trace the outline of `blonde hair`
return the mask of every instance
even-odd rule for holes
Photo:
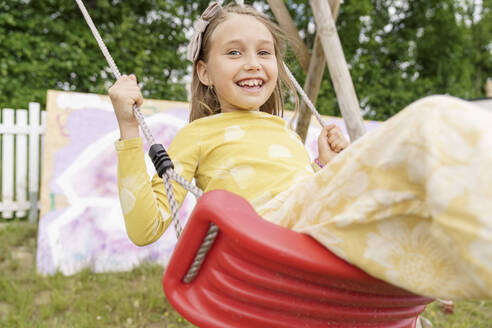
[[[249,15],[257,19],[264,24],[273,36],[275,52],[279,75],[273,93],[265,103],[260,107],[260,111],[269,113],[273,115],[283,116],[284,106],[284,101],[282,91],[283,83],[291,90],[295,100],[295,113],[297,114],[299,106],[299,101],[293,85],[289,79],[284,67],[282,59],[286,46],[285,38],[277,25],[266,16],[250,6],[238,6],[233,4],[229,4],[222,9],[209,23],[203,34],[201,48],[198,56],[193,65],[193,74],[191,86],[191,110],[189,118],[190,122],[200,118],[219,113],[221,112],[220,104],[213,89],[201,83],[198,77],[196,64],[200,60],[207,61],[209,52],[211,45],[211,36],[219,24],[223,22],[232,14]]]

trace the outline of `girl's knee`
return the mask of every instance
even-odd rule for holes
[[[405,110],[410,115],[417,117],[422,121],[428,122],[433,121],[440,120],[443,115],[447,115],[451,114],[451,111],[470,106],[470,104],[464,100],[455,97],[444,95],[432,95],[420,99],[414,102],[408,106]]]
[[[469,106],[469,103],[462,99],[446,95],[432,95],[420,99],[412,103],[409,107],[415,111],[424,113],[431,111],[444,111],[465,106]]]

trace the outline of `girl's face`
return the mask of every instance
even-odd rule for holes
[[[240,110],[258,110],[270,97],[276,85],[278,74],[277,60],[275,53],[273,37],[267,27],[254,17],[247,15],[231,14],[226,20],[217,26],[210,39],[210,49],[207,62],[199,61],[197,65],[197,72],[201,82],[206,85],[212,86],[218,98],[222,112],[230,112]]]

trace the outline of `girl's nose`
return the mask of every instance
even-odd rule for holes
[[[254,56],[249,56],[244,66],[245,70],[253,70],[257,71],[260,70],[261,67],[256,57]]]
[[[248,70],[253,70],[257,71],[260,70],[260,65],[258,64],[246,64],[245,69]]]

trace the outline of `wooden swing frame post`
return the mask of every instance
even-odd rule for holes
[[[317,32],[311,55],[301,38],[287,9],[284,2],[280,0],[267,0],[281,28],[285,31],[288,38],[296,41],[292,48],[303,70],[307,73],[304,90],[314,105],[319,93],[325,66],[327,62],[343,117],[352,142],[365,133],[365,129],[358,101],[338,35],[336,31],[335,22],[337,18],[340,6],[340,0],[331,0],[311,1],[317,27]],[[297,134],[305,141],[311,118],[311,114],[306,103],[302,102],[296,128]]]
[[[284,32],[288,39],[292,41],[290,44],[294,53],[296,56],[301,66],[305,72],[309,69],[310,57],[309,51],[305,44],[301,38],[284,2],[285,1],[279,0],[267,0],[268,3],[280,27]]]
[[[355,90],[349,71],[338,34],[335,25],[331,10],[326,0],[310,0],[310,2],[317,27],[318,34],[320,37],[325,56],[327,58],[328,66],[341,112],[345,122],[351,141],[355,140],[364,134],[366,130],[364,125],[363,120]]]
[[[282,30],[286,31],[287,37],[291,40],[295,40],[295,44],[291,46],[299,62],[305,73],[307,73],[305,83],[303,89],[313,104],[314,106],[317,100],[326,62],[320,41],[318,35],[316,35],[311,56],[308,49],[301,38],[283,0],[267,0],[272,11]],[[296,131],[303,141],[305,142],[312,115],[306,103],[302,100],[299,110],[299,115],[297,120]],[[334,12],[338,12],[339,4],[339,0],[330,0],[330,4]]]
[[[326,63],[320,39],[318,35],[316,35],[313,47],[311,59],[304,86],[304,90],[313,104],[316,105],[317,100],[323,76]],[[296,131],[304,142],[305,141],[311,120],[312,115],[306,103],[303,101],[299,108],[299,115],[296,127]]]
[[[317,32],[314,43],[310,63],[305,82],[304,90],[314,105],[316,104],[325,69],[326,61],[321,42],[321,41]],[[311,122],[311,113],[306,103],[302,102],[300,107],[300,111],[296,127],[296,131],[305,143],[305,141],[309,126]],[[334,22],[336,22],[339,12],[340,0],[329,0]]]

